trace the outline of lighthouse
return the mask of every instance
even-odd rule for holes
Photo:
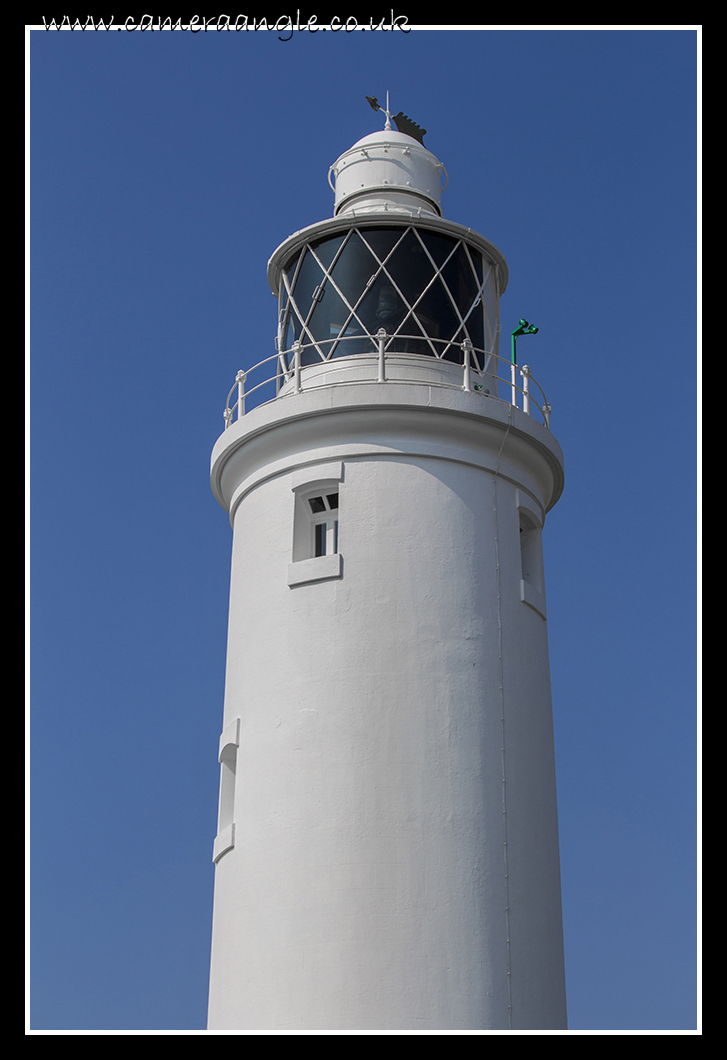
[[[416,123],[369,100],[386,124],[342,153],[327,173],[334,199],[332,216],[290,235],[268,262],[268,281],[278,301],[277,341],[270,355],[235,379],[211,462],[211,487],[233,528],[225,698],[219,745],[220,778],[209,1004],[209,1030],[546,1030],[566,1028],[558,832],[542,535],[546,516],[564,489],[563,455],[551,429],[550,407],[529,369],[514,353],[516,338],[536,330],[523,320],[500,339],[500,301],[509,280],[505,256],[481,234],[442,216],[442,193],[449,177]]]

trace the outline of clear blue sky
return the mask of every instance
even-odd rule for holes
[[[504,332],[524,316],[541,329],[528,343],[527,359],[553,406],[552,426],[566,457],[566,487],[544,534],[557,760],[569,1017],[572,1030],[688,1030],[696,1026],[696,888],[697,76],[698,34],[694,29],[437,31],[300,34],[285,42],[270,33],[30,33],[30,204],[31,1028],[42,1030],[192,1030],[205,1028],[218,782],[217,745],[222,718],[231,529],[209,488],[209,459],[235,373],[272,353],[277,308],[266,282],[266,260],[286,235],[333,213],[327,167],[358,138],[382,126],[364,95],[386,96],[428,130],[425,143],[449,169],[444,216],[478,230],[507,256],[511,282],[502,304]]]

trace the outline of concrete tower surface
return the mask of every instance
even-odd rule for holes
[[[498,354],[499,300],[508,282],[505,258],[486,238],[441,216],[442,165],[417,136],[392,129],[360,139],[330,167],[335,216],[291,235],[269,260],[268,279],[279,301],[278,350],[256,369],[273,391],[261,405],[254,371],[237,375],[234,404],[212,455],[212,490],[231,518],[233,538],[224,721],[219,753],[221,772],[208,1028],[235,1030],[399,1030],[560,1029],[566,1026],[556,795],[541,530],[563,487],[563,457],[549,428],[550,410],[527,369]]]

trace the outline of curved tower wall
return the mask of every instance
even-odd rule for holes
[[[329,367],[334,373],[320,389],[304,389],[326,365],[302,368],[303,392],[288,391],[237,421],[219,439],[212,458],[212,487],[234,527],[224,721],[220,743],[221,774],[209,1015],[209,1029],[554,1029],[566,1027],[555,780],[541,528],[563,485],[562,453],[550,430],[502,400],[437,384],[431,359],[411,357],[407,382],[351,382],[353,356]]]

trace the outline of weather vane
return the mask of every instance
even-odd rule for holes
[[[386,116],[385,130],[390,130],[392,119],[395,124],[398,131],[408,135],[415,139],[424,146],[423,138],[428,130],[422,128],[411,119],[400,111],[398,114],[392,116],[389,109],[389,94],[387,90],[386,109],[380,106],[376,97],[365,97],[374,111],[382,111]]]

